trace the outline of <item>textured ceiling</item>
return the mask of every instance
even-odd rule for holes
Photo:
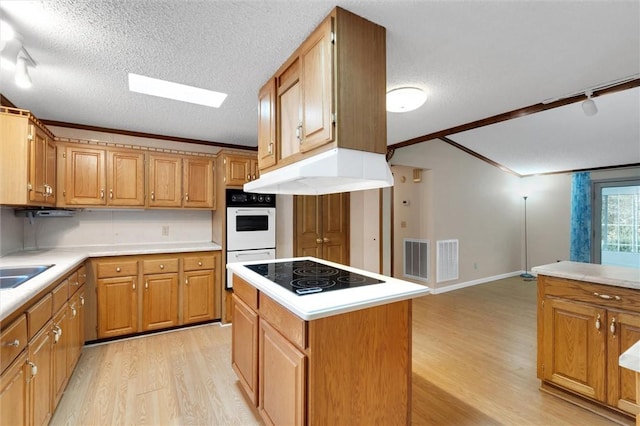
[[[35,86],[29,91],[17,89],[4,69],[0,75],[0,91],[17,106],[31,110],[43,119],[255,147],[257,134],[257,91],[336,4],[328,1],[102,1],[46,0],[38,2],[1,0],[1,13],[19,33],[38,66],[30,71]],[[422,108],[405,114],[388,113],[388,144],[399,142],[635,76],[640,75],[640,2],[635,1],[342,1],[338,4],[387,28],[387,81],[389,89],[405,85],[423,87],[430,97]],[[612,109],[623,115],[606,112],[604,96],[597,99],[601,114],[588,118],[567,111],[580,111],[578,103],[554,110],[450,136],[454,140],[522,174],[640,162],[640,141],[638,137],[638,89],[626,94],[632,110],[620,107],[611,95]],[[126,73],[131,72],[229,93],[219,110],[128,92]],[[576,155],[576,149],[590,153],[586,158]]]

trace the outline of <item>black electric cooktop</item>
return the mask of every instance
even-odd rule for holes
[[[250,265],[244,265],[249,269],[289,290],[299,295],[309,294],[364,286],[374,284],[384,283],[384,281],[309,260],[280,262]]]

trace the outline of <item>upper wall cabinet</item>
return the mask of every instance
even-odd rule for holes
[[[225,186],[241,186],[259,177],[258,166],[259,160],[255,156],[249,156],[228,154],[224,154],[222,157],[223,177]]]
[[[145,205],[144,188],[144,153],[132,150],[94,148],[90,146],[78,145],[60,145],[60,153],[59,164],[61,172],[59,177],[61,182],[60,189],[61,193],[59,205],[67,207],[82,206],[142,207]]]
[[[0,111],[0,204],[9,205],[54,206],[56,203],[56,148],[53,135],[33,116],[28,111],[2,107]]]
[[[280,68],[259,92],[259,117],[258,154],[260,170],[265,171],[292,163],[335,147],[354,149],[384,154],[386,150],[386,63],[385,28],[364,19],[337,6],[331,13]]]
[[[214,169],[213,160],[203,157],[184,157],[155,154],[150,154],[149,159],[149,190],[150,196],[149,207],[181,207],[215,209],[214,187]]]

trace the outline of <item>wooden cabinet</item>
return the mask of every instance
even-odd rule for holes
[[[184,197],[183,206],[191,208],[207,208],[211,209],[215,208],[215,201],[214,168],[213,161],[209,159],[193,158],[185,158],[183,161],[183,175]]]
[[[0,424],[5,425],[25,425],[28,421],[28,416],[27,405],[28,399],[26,377],[26,366],[27,354],[24,350],[15,361],[0,376]]]
[[[635,374],[618,366],[619,356],[640,339],[640,295],[636,290],[596,284],[539,275],[538,283],[538,377],[543,380],[543,386],[547,382],[584,396],[603,405],[634,415],[640,412],[636,399]]]
[[[57,406],[67,384],[69,378],[68,363],[68,350],[71,335],[69,326],[70,322],[69,319],[68,304],[65,300],[64,306],[53,316],[53,337],[52,360],[52,401],[53,406]]]
[[[149,157],[149,190],[150,196],[149,207],[180,207],[182,204],[181,191],[182,184],[181,180],[182,176],[181,159],[177,157],[152,154]]]
[[[294,245],[295,256],[311,256],[343,264],[349,264],[349,254],[350,200],[349,193],[338,193],[319,196],[296,196],[294,202],[294,228],[295,232]]]
[[[0,204],[12,205],[51,206],[56,204],[56,148],[53,135],[47,130],[45,126],[27,111],[12,108],[0,107]]]
[[[137,289],[138,275],[137,261],[118,260],[97,262],[97,299],[98,321],[98,338],[106,338],[132,334],[138,332],[138,293]]]
[[[232,366],[237,375],[241,384],[249,398],[257,407],[258,403],[258,327],[259,323],[257,313],[233,293],[233,316],[232,339]]]
[[[411,301],[402,301],[307,321],[300,318],[238,276],[234,275],[232,350],[232,365],[246,394],[256,405],[265,424],[409,424],[411,416]],[[367,374],[366,368],[377,370],[381,374]]]
[[[235,155],[225,155],[223,159],[224,173],[224,181],[227,186],[241,186],[248,182],[256,179],[259,177],[258,168],[258,160],[254,157]]]
[[[273,77],[260,90],[258,96],[259,107],[258,124],[258,156],[257,160],[259,169],[264,169],[276,164],[277,155],[276,140],[276,83]]]
[[[386,62],[385,29],[337,6],[308,37],[275,74],[275,91],[276,141],[275,148],[270,148],[267,136],[269,128],[263,121],[267,119],[268,87],[271,80],[259,92],[260,119],[259,124],[259,160],[267,157],[270,161],[261,162],[261,171],[283,166],[335,147],[354,149],[384,154],[386,150]],[[276,158],[271,163],[270,149]]]
[[[29,345],[27,365],[29,413],[29,424],[36,425],[47,425],[53,413],[52,404],[52,388],[51,384],[52,370],[53,328],[53,324],[50,320],[30,342]],[[51,311],[49,311],[49,318],[51,315]]]
[[[178,325],[178,258],[163,258],[143,261],[144,283],[142,301],[142,331],[154,330],[172,327]]]
[[[263,319],[261,317],[259,331],[259,397],[258,410],[267,424],[276,425],[303,425],[306,413],[305,406],[305,390],[306,386],[305,355]]]
[[[84,343],[84,303],[85,299],[84,290],[84,286],[81,286],[69,300],[68,307],[68,315],[69,321],[68,325],[69,343],[67,353],[67,358],[68,370],[70,373],[74,369],[81,354]]]
[[[142,207],[145,203],[144,185],[145,179],[145,158],[144,153],[132,150],[116,149],[106,149],[84,145],[63,144],[60,163],[62,188],[62,206],[101,206],[124,207]]]
[[[190,324],[219,318],[221,310],[219,294],[221,290],[219,281],[220,259],[220,253],[203,253],[186,255],[183,262],[184,264],[183,309],[183,324]]]

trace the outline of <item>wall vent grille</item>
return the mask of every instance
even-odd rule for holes
[[[452,239],[450,240],[441,240],[437,241],[437,246],[436,261],[437,265],[436,276],[437,274],[436,281],[439,282],[454,280],[459,279],[459,266],[458,253],[459,245],[457,239]]]
[[[404,268],[403,272],[404,276],[418,280],[424,281],[428,281],[429,277],[429,240],[406,238],[404,238],[403,250]]]

